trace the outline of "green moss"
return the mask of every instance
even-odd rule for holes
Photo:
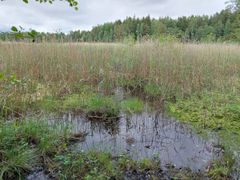
[[[132,98],[125,100],[121,102],[121,107],[122,111],[127,112],[133,113],[137,113],[141,112],[144,108],[144,104],[143,101],[142,101],[137,98]]]
[[[240,123],[239,119],[240,115],[240,96],[236,95],[227,95],[219,93],[205,93],[200,96],[193,96],[188,99],[178,99],[177,103],[173,104],[169,104],[168,108],[169,112],[178,118],[178,119],[192,124],[195,129],[199,132],[205,134],[210,131],[211,132],[215,132],[220,138],[220,142],[225,148],[226,152],[230,153],[235,156],[232,158],[238,158],[240,151]],[[226,168],[221,166],[214,171],[211,175],[216,174],[221,171],[224,173]]]
[[[225,95],[217,93],[207,93],[199,97],[195,96],[188,99],[182,99],[177,101],[177,103],[169,105],[169,111],[176,116],[181,120],[188,122],[190,122],[195,126],[202,129],[206,129],[211,130],[216,132],[224,139],[228,139],[227,142],[232,142],[232,146],[237,142],[239,142],[238,147],[240,147],[240,123],[239,119],[240,115],[240,97],[236,95],[237,96],[229,95]]]

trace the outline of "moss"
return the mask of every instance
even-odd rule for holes
[[[220,143],[225,147],[225,151],[233,155],[233,158],[238,158],[240,151],[240,123],[239,119],[240,115],[240,97],[237,95],[227,95],[219,93],[205,93],[200,96],[193,96],[188,99],[178,99],[177,103],[173,103],[169,104],[168,109],[171,114],[175,116],[180,120],[190,123],[199,133],[206,134],[209,132],[214,132],[218,135],[220,139]],[[215,177],[216,174],[229,174],[229,169],[232,166],[220,166],[212,171],[211,175]],[[228,169],[228,171],[225,170]]]

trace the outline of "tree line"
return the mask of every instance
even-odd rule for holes
[[[156,19],[152,18],[149,16],[141,18],[131,17],[127,17],[124,21],[119,20],[109,23],[107,23],[93,27],[91,31],[72,31],[67,34],[61,32],[51,33],[36,33],[34,37],[34,42],[51,41],[60,41],[67,42],[65,41],[80,42],[111,42],[134,41],[141,41],[151,39],[156,39],[169,41],[170,40],[175,40],[185,42],[214,42],[218,41],[223,42],[229,41],[234,42],[240,42],[240,11],[239,0],[233,0],[226,9],[222,10],[222,11],[211,16],[199,16],[181,17],[174,19],[167,17]],[[16,37],[17,32],[2,32],[0,35],[0,39],[5,41],[18,40],[20,39]],[[22,40],[29,36],[29,32],[23,32]]]
[[[199,16],[181,17],[177,19],[173,19],[168,17],[156,19],[153,19],[149,16],[142,18],[129,17],[122,21],[119,20],[113,23],[106,23],[95,27],[90,31],[76,31],[70,32],[70,36],[73,40],[77,40],[87,42],[106,42],[123,41],[126,39],[131,39],[136,41],[140,41],[146,39],[163,39],[169,40],[174,39],[182,41],[235,41],[240,42],[240,15],[239,11],[233,11],[229,9],[226,9],[212,16]]]

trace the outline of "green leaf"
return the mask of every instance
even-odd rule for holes
[[[28,3],[28,0],[23,0],[23,2]]]
[[[11,31],[16,32],[18,32],[18,29],[14,26],[12,26],[11,29]]]

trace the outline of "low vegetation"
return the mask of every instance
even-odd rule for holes
[[[172,113],[180,119],[186,122],[189,122],[195,126],[198,131],[204,133],[206,130],[217,133],[220,138],[222,139],[222,143],[225,144],[228,149],[234,150],[235,154],[239,155],[240,151],[239,146],[240,148],[240,123],[239,119],[240,115],[239,97],[235,95],[229,95],[218,93],[207,93],[201,96],[192,96],[191,98],[179,100],[174,104],[170,104],[169,109],[171,113]]]
[[[216,134],[220,141],[216,146],[222,146],[224,150],[224,159],[213,162],[213,166],[210,168],[209,175],[212,179],[223,179],[230,178],[233,169],[233,167],[235,171],[240,171],[238,162],[240,158],[239,153],[240,155],[240,124],[239,117],[240,113],[239,104],[239,96],[231,94],[224,94],[217,92],[211,93],[207,92],[202,95],[195,96],[191,96],[191,98],[183,99],[179,99],[177,103],[173,103],[169,104],[168,108],[170,113],[178,118],[178,119],[191,124],[195,128],[197,132],[201,134],[206,135],[210,132]],[[236,163],[234,166],[234,162]]]
[[[67,146],[68,139],[70,134],[68,130],[60,128],[60,126],[49,127],[48,122],[41,120],[21,120],[23,121],[0,122],[0,142],[1,140],[0,149],[0,179],[11,179],[22,178],[37,167],[42,166],[47,163],[55,154],[65,151]]]
[[[121,108],[123,112],[134,113],[139,113],[143,111],[144,107],[144,103],[140,100],[136,98],[130,98],[132,99],[128,99],[121,102]]]

